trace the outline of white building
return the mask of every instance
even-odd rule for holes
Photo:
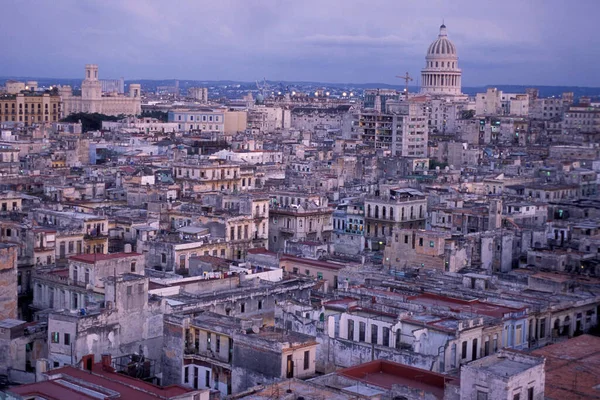
[[[478,93],[476,96],[476,100],[475,105],[476,115],[483,116],[502,115],[529,116],[529,95],[525,94],[503,93],[502,91],[495,88],[488,88],[486,93]]]
[[[426,65],[421,74],[421,93],[435,95],[461,95],[461,71],[458,67],[458,58],[455,45],[447,38],[447,30],[445,25],[441,25],[438,38],[429,46],[426,58]]]
[[[119,121],[102,121],[102,130],[121,131],[133,133],[149,133],[156,132],[169,133],[178,131],[178,124],[174,122],[163,122],[157,119],[147,117],[141,118],[129,117]]]
[[[74,113],[98,113],[108,115],[137,115],[141,114],[141,86],[138,84],[129,84],[129,96],[121,95],[117,93],[111,93],[103,96],[102,91],[102,83],[98,78],[98,66],[93,64],[87,64],[85,67],[85,78],[82,82],[81,89],[81,96],[74,96],[70,86],[63,86],[59,87],[59,92],[63,102],[63,115],[67,116]]]
[[[207,103],[208,101],[208,88],[204,87],[193,87],[188,89],[188,95],[196,100],[197,100],[202,103]]]

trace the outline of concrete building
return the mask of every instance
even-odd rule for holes
[[[527,94],[511,94],[505,93],[495,88],[488,88],[486,93],[478,93],[476,96],[475,107],[476,115],[481,116],[498,116],[502,115],[525,116],[529,116],[529,99]]]
[[[245,132],[247,124],[247,113],[244,111],[231,111],[224,109],[201,108],[195,109],[190,108],[188,109],[178,109],[168,112],[168,122],[177,124],[179,130],[187,132],[192,131],[211,133],[217,135],[230,135],[239,132]]]
[[[291,111],[291,123],[290,127],[302,130],[312,131],[319,126],[326,126],[333,129],[349,129],[352,119],[352,115],[353,107],[349,105],[340,105],[336,107],[321,108],[315,107],[294,107]]]
[[[57,122],[63,117],[64,108],[60,97],[55,92],[50,91],[45,93],[29,92],[20,92],[13,94],[0,95],[0,122],[14,122],[21,123],[26,126],[46,124]]]
[[[300,192],[281,192],[277,195],[273,195],[269,213],[269,249],[273,251],[284,250],[286,240],[299,240],[319,242],[329,242],[333,226],[332,217],[333,209],[328,206],[327,199],[320,195],[313,195]]]
[[[107,79],[101,80],[102,90],[103,93],[110,93],[125,94],[125,82],[123,77],[122,77],[118,79]]]
[[[366,197],[365,202],[365,206],[366,238],[380,238],[391,237],[395,228],[424,228],[427,215],[427,199],[423,194],[417,190],[408,188],[383,187],[376,190],[374,194]]]
[[[356,129],[364,144],[375,149],[389,150],[391,155],[407,157],[427,157],[427,150],[428,133],[427,120],[423,112],[422,98],[411,100],[407,102],[395,102],[389,101],[387,105],[387,112],[383,113],[379,111],[365,110],[360,113]]]
[[[541,400],[548,399],[545,395],[545,359],[511,351],[502,351],[497,354],[474,361],[462,367],[460,377],[460,400],[501,399],[522,399]]]
[[[461,71],[458,65],[458,58],[455,45],[448,39],[447,30],[446,26],[442,23],[438,37],[428,48],[426,59],[426,65],[421,74],[421,93],[433,95],[449,95],[453,96],[461,94]]]
[[[201,103],[208,103],[208,88],[204,87],[193,87],[188,89],[188,96],[189,96],[198,101]]]
[[[116,116],[121,115],[137,115],[141,114],[141,86],[138,84],[129,84],[129,92],[128,96],[121,95],[116,93],[108,94],[103,96],[102,91],[102,83],[99,79],[98,70],[98,66],[94,64],[87,64],[85,67],[85,78],[82,82],[81,87],[81,96],[74,96],[70,86],[65,86],[59,87],[59,93],[62,99],[63,105],[63,115],[67,116],[74,113],[97,113]]]
[[[142,354],[153,360],[160,360],[162,351],[163,335],[162,312],[158,303],[148,301],[148,278],[136,274],[126,273],[105,278],[104,283],[104,306],[82,311],[55,311],[48,314],[48,360],[55,367],[78,363],[91,354],[92,361],[99,361],[102,354],[111,354],[114,358],[135,353]]]
[[[316,342],[313,337],[262,326],[262,319],[247,320],[204,312],[192,318],[182,315],[168,316],[165,321],[165,343],[168,349],[163,357],[164,379],[166,383],[176,383],[192,388],[212,388],[220,391],[222,397],[241,392],[258,384],[268,384],[286,378],[306,378],[315,374]]]

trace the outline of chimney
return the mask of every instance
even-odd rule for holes
[[[47,380],[46,376],[44,375],[48,370],[48,366],[49,364],[47,359],[41,358],[36,361],[36,365],[35,382],[39,382]]]
[[[112,371],[112,358],[110,354],[102,354],[101,359],[102,365],[102,369],[106,371]]]

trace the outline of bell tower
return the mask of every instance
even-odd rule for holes
[[[82,99],[87,100],[93,100],[100,99],[102,95],[102,88],[101,83],[98,79],[98,66],[95,64],[86,64],[85,69],[85,77],[82,83],[81,89],[82,91]],[[90,108],[89,112],[94,112]]]

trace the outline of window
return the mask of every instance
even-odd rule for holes
[[[390,332],[389,328],[385,327],[383,329],[383,343],[381,343],[385,346],[390,346]]]
[[[132,293],[132,286],[127,286],[126,290],[126,294],[129,295],[133,294]]]
[[[378,344],[378,326],[374,324],[372,324],[371,327],[371,343],[376,344]]]
[[[406,235],[404,237],[404,243],[407,244],[409,243],[409,237],[410,236]]]
[[[207,370],[205,372],[205,387],[209,388],[210,386],[210,372],[211,371]]]
[[[423,244],[423,238],[419,238],[419,246],[421,246],[422,248]]]
[[[540,329],[539,338],[541,339],[545,338],[546,334],[545,329],[546,331],[546,320],[547,319],[543,318],[541,319],[540,320]]]
[[[64,335],[64,344],[66,345],[70,345],[70,334],[66,333]]]
[[[263,300],[259,300],[258,303],[258,309],[261,310],[262,310],[263,306]]]
[[[513,395],[513,400],[520,400],[520,394],[518,393]]]
[[[462,343],[462,352],[461,357],[462,359],[466,359],[467,357],[467,343],[468,342],[464,341]]]
[[[207,334],[207,349],[210,350],[212,346],[211,345],[212,339],[212,335],[209,331]]]
[[[308,370],[309,369],[310,359],[310,353],[309,351],[305,351],[304,354],[304,370]]]
[[[347,339],[350,340],[354,340],[354,320],[348,320],[347,331]]]
[[[51,342],[54,343],[59,343],[59,338],[60,334],[57,332],[52,332],[51,335]]]
[[[189,367],[186,366],[184,369],[184,383],[188,383],[189,381]]]
[[[317,274],[317,279],[319,280],[323,280],[323,273],[319,272]]]
[[[521,345],[522,341],[522,325],[520,324],[516,326],[515,335],[515,345]]]
[[[528,389],[528,400],[533,400],[534,398],[534,389],[535,388],[531,387],[529,388]]]
[[[220,353],[221,338],[220,335],[216,335],[216,347],[215,349],[216,353]]]
[[[434,241],[430,241],[429,246],[432,248],[435,246]]]
[[[359,341],[364,343],[365,339],[366,323],[362,322],[359,322]]]
[[[489,393],[478,390],[477,393],[477,400],[488,400],[488,394]]]
[[[131,272],[134,273],[136,272],[136,262],[131,262]]]
[[[240,312],[243,313],[245,312],[245,303],[241,303],[240,306]]]

